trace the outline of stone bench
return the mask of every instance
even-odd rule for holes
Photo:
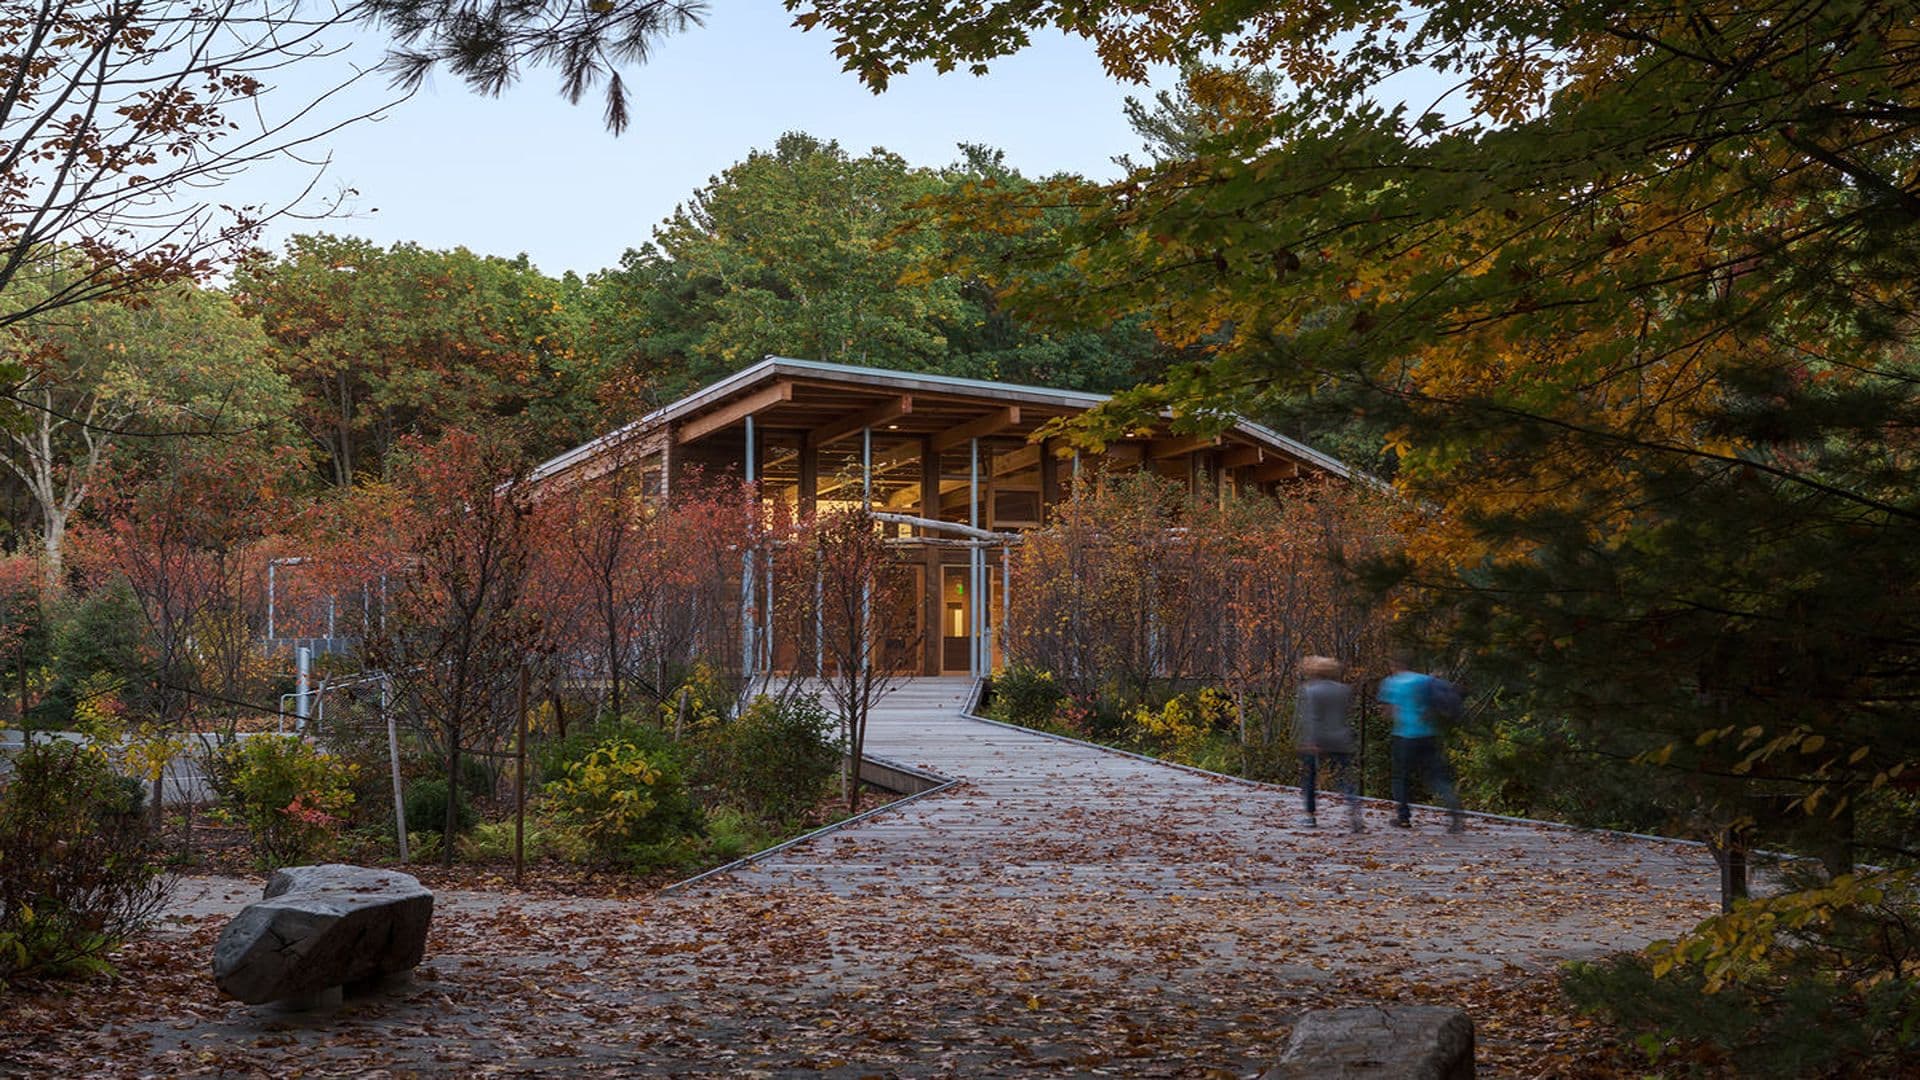
[[[1473,1023],[1462,1009],[1437,1006],[1380,1006],[1318,1010],[1305,1014],[1296,1025],[1286,1048],[1276,1065],[1264,1074],[1263,1080],[1296,1080],[1334,1078],[1377,1080],[1471,1080],[1475,1076]]]
[[[368,983],[417,966],[423,957],[434,895],[409,874],[343,864],[280,868],[270,877],[262,900],[246,906],[224,929],[213,953],[213,975],[222,992],[250,1004],[307,999],[333,988]]]

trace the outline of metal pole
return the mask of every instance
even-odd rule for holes
[[[980,638],[982,627],[980,596],[981,578],[981,566],[980,549],[976,546],[970,548],[969,571],[969,609],[971,617],[969,621],[970,675],[978,679],[982,674]],[[979,529],[979,441],[977,437],[970,440],[969,513],[969,526]]]
[[[756,611],[754,554],[751,541],[754,521],[751,486],[756,482],[755,427],[753,416],[745,417],[744,477],[749,488],[748,529],[749,544],[743,553],[742,594],[742,643],[743,679],[750,680],[754,675],[756,648]]]
[[[270,560],[267,585],[268,599],[266,626],[266,639],[270,644],[275,638],[275,591],[277,571],[277,560]]]
[[[298,646],[295,651],[296,663],[296,704],[295,713],[300,723],[296,726],[304,730],[305,722],[309,718],[310,701],[310,684],[311,650],[305,646]]]
[[[1010,545],[1002,545],[1002,601],[999,626],[1002,645],[1003,661],[1005,657],[1005,647],[1004,643],[1006,628],[1010,624],[1011,598],[1011,572]]]
[[[390,676],[382,677],[380,694],[381,710],[386,722],[388,738],[399,856],[400,863],[405,864],[409,861],[408,841],[405,808],[401,775],[396,720],[390,706],[391,688]]]
[[[865,686],[865,679],[873,651],[871,611],[871,583],[863,583],[861,603],[861,640],[865,643],[859,658],[860,685]],[[870,513],[872,509],[872,438],[870,425],[862,428],[862,497],[863,513]]]
[[[514,879],[516,887],[522,885],[524,874],[524,852],[528,715],[528,668],[524,662],[519,666],[517,694],[518,728],[518,741],[516,757],[515,792]]]

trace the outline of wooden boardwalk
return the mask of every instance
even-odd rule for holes
[[[1337,796],[1322,799],[1319,829],[1308,828],[1296,789],[1242,783],[968,718],[962,711],[970,683],[964,679],[919,679],[905,684],[885,701],[869,723],[869,753],[961,780],[961,784],[780,852],[695,888],[695,892],[815,890],[837,896],[913,896],[995,903],[1026,900],[1049,905],[1079,902],[1149,920],[1179,919],[1213,904],[1268,906],[1295,922],[1321,920],[1326,938],[1396,920],[1418,929],[1407,941],[1417,954],[1479,970],[1525,960],[1547,961],[1627,948],[1682,930],[1712,910],[1716,884],[1711,859],[1699,846],[1578,831],[1547,824],[1475,817],[1464,835],[1446,834],[1444,815],[1421,809],[1412,830],[1392,828],[1387,803],[1368,804],[1363,834],[1350,834]]]

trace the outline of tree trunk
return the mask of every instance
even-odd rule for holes
[[[551,706],[553,710],[556,732],[559,739],[565,739],[567,734],[567,719],[564,709],[564,703],[558,687],[558,680],[556,676],[549,678],[548,691]]]
[[[452,866],[458,826],[459,791],[459,734],[457,726],[450,726],[448,733],[447,760],[447,794],[441,848],[441,864],[446,867]]]
[[[353,483],[354,467],[352,448],[352,415],[351,392],[345,371],[335,374],[340,396],[340,403],[337,428],[338,434],[338,451],[335,457],[335,474],[338,485],[350,489]]]
[[[610,602],[606,609],[607,647],[607,672],[611,715],[614,722],[621,722],[623,705],[622,698],[619,632],[617,613]]]
[[[1748,871],[1749,831],[1745,826],[1734,826],[1726,829],[1709,839],[1708,847],[1718,866],[1720,873],[1720,905],[1723,913],[1731,912],[1738,901],[1743,900],[1749,895]]]
[[[43,558],[44,586],[49,596],[57,596],[64,591],[64,540],[69,513],[56,504],[44,501],[41,508],[44,520],[43,539]]]

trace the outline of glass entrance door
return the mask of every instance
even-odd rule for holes
[[[968,590],[969,568],[963,565],[941,567],[940,618],[941,650],[941,674],[968,674],[970,670],[971,628],[971,605]]]

